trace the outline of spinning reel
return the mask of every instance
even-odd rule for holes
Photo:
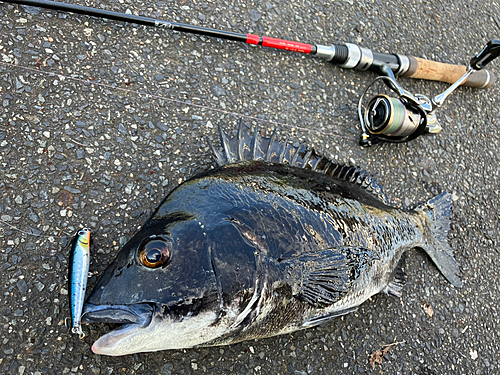
[[[374,61],[369,69],[379,74],[364,91],[358,103],[358,111],[362,132],[359,143],[364,147],[368,147],[380,142],[401,143],[410,141],[423,134],[438,133],[443,129],[437,121],[435,110],[441,106],[446,98],[474,72],[481,70],[490,62],[500,55],[500,40],[496,39],[489,42],[478,55],[472,58],[464,74],[444,92],[430,99],[424,95],[411,93],[401,87],[396,81],[394,73],[386,63]],[[378,81],[383,81],[397,97],[381,94],[377,95],[370,100],[365,108],[363,104],[367,91]]]

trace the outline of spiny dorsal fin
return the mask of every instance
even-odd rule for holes
[[[340,165],[331,161],[327,158],[319,155],[312,149],[307,148],[304,144],[295,146],[287,141],[281,143],[275,130],[269,138],[263,137],[256,126],[253,138],[249,135],[240,120],[237,139],[233,139],[229,134],[225,133],[219,123],[219,130],[222,149],[218,150],[210,143],[217,162],[219,166],[244,161],[259,160],[288,165],[311,170],[328,175],[334,178],[355,184],[373,195],[384,203],[389,205],[389,201],[380,184],[369,174],[360,168],[352,166]]]
[[[252,146],[252,140],[251,138],[245,130],[244,132],[242,121],[239,122],[238,135],[239,142],[238,149],[238,156],[239,160],[248,160],[251,158]]]
[[[269,162],[275,162],[279,161],[279,157],[281,150],[281,144],[280,144],[278,136],[275,130],[271,136],[269,142],[268,148],[266,154],[265,160]]]

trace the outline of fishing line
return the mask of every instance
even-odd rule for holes
[[[135,94],[153,99],[162,100],[173,103],[181,104],[206,110],[239,117],[242,118],[263,122],[273,125],[291,129],[301,130],[309,133],[313,132],[323,136],[332,136],[356,142],[355,138],[335,133],[325,132],[315,129],[310,129],[285,123],[242,114],[237,112],[220,109],[204,105],[192,103],[178,99],[170,98],[160,95],[141,92],[136,90],[119,87],[109,84],[98,82],[88,80],[69,76],[59,73],[50,72],[13,63],[0,62],[1,65],[23,69],[53,77],[59,77],[62,81],[67,80],[71,80],[86,85],[93,85],[124,92],[130,94]]]
[[[92,85],[120,91],[131,94],[134,94],[158,100],[164,100],[168,102],[181,104],[224,114],[271,124],[277,126],[292,129],[301,130],[307,132],[313,132],[325,136],[331,136],[341,138],[352,141],[356,141],[355,138],[333,133],[327,133],[319,130],[306,128],[289,124],[242,114],[237,112],[228,111],[200,104],[196,104],[181,100],[154,94],[146,93],[135,90],[119,87],[109,84],[68,76],[58,73],[50,72],[13,63],[8,63],[0,61],[0,65],[7,67],[22,69],[52,77],[58,77],[62,81],[69,80],[86,85]],[[29,236],[40,237],[52,237],[54,236],[41,234],[37,236],[33,233],[26,232],[0,219],[0,222],[19,232]],[[0,228],[0,236],[4,236],[5,232],[4,228]],[[64,231],[60,232],[70,236],[73,235],[63,230]],[[80,143],[72,139],[70,139],[75,143],[84,146]],[[8,126],[2,125],[5,129],[11,129]]]
[[[65,234],[69,236],[72,236],[72,234],[67,232],[64,230],[60,231],[59,235],[51,235],[43,234],[37,235],[31,232],[31,233],[24,231],[5,221],[1,219],[0,218],[0,222],[10,227],[10,228],[27,235],[37,237],[47,237],[45,238],[52,237],[60,237],[60,234],[64,233]],[[5,234],[5,230],[4,228],[0,228],[0,237],[4,236]]]
[[[30,233],[22,230],[1,219],[0,218],[0,222],[6,225],[15,230],[27,235],[36,236],[34,233]],[[0,228],[0,235],[3,236],[5,231],[5,229],[4,228]]]

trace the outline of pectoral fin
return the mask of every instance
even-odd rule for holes
[[[292,285],[292,292],[295,297],[305,302],[318,307],[325,307],[334,303],[340,299],[352,286],[358,278],[372,263],[377,257],[373,252],[365,248],[359,247],[341,247],[324,250],[314,253],[307,253],[291,259],[285,259],[281,261],[287,265],[289,274]]]

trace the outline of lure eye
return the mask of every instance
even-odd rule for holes
[[[139,252],[138,257],[140,262],[145,266],[149,268],[157,268],[166,265],[170,259],[171,254],[168,242],[162,239],[154,239],[150,240],[144,244]]]

